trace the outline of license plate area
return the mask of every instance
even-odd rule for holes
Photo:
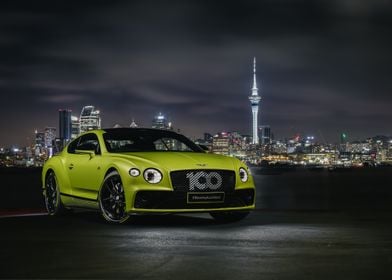
[[[225,193],[223,192],[188,192],[187,195],[187,203],[190,204],[210,203],[223,203],[225,199]]]

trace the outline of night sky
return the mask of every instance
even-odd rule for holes
[[[315,135],[319,141],[337,142],[342,131],[347,132],[350,139],[361,139],[379,134],[392,135],[392,2],[387,0],[262,1],[55,1],[0,1],[0,146],[25,145],[32,140],[35,129],[43,130],[45,126],[58,126],[58,108],[69,108],[78,116],[83,105],[96,105],[102,112],[103,126],[110,127],[116,124],[129,125],[133,117],[140,126],[150,126],[153,116],[159,112],[166,114],[177,128],[189,137],[201,137],[203,132],[234,131],[251,134],[251,110],[248,98],[252,84],[252,59],[256,55],[259,92],[262,98],[259,114],[261,124],[269,124],[276,138],[290,137],[298,133],[302,135]]]

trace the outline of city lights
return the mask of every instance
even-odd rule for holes
[[[348,132],[343,132],[337,135],[341,143],[328,143],[322,142],[312,133],[303,136],[298,133],[284,139],[275,139],[270,125],[258,125],[260,95],[259,97],[256,76],[256,58],[253,62],[253,83],[250,96],[252,117],[251,129],[251,135],[244,134],[237,131],[205,132],[203,139],[194,139],[196,144],[206,151],[238,158],[250,165],[275,166],[297,166],[311,168],[363,167],[368,166],[392,165],[392,137],[379,136],[360,141],[355,141],[348,137]],[[71,109],[59,109],[59,128],[47,126],[43,132],[36,129],[33,143],[29,146],[24,148],[0,148],[0,166],[42,166],[47,159],[60,152],[65,145],[82,133],[101,128],[101,111],[92,105],[85,105],[82,109],[79,117],[72,115]],[[160,112],[152,118],[151,124],[145,127],[180,131],[164,113]],[[139,127],[133,118],[130,127]],[[113,127],[122,127],[119,123]]]

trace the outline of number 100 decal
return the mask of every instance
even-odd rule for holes
[[[201,172],[191,172],[187,173],[186,178],[190,179],[189,180],[189,189],[190,191],[199,190],[215,190],[219,189],[222,185],[222,178],[220,174],[216,172],[210,172],[208,173],[204,171],[199,171]]]

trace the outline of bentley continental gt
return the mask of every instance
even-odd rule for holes
[[[42,173],[43,192],[48,215],[59,215],[71,209],[85,208],[98,210],[107,221],[121,224],[134,214],[208,213],[218,222],[232,222],[244,219],[255,206],[255,188],[253,179],[249,169],[244,163],[235,158],[206,152],[199,146],[184,136],[169,130],[138,128],[112,128],[86,132],[68,144],[59,154],[52,157],[45,163]]]

